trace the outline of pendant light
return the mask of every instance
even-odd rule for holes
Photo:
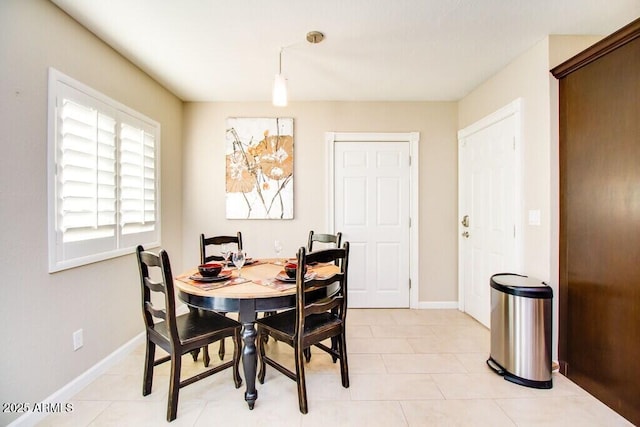
[[[279,70],[275,77],[273,87],[272,98],[272,102],[274,106],[281,106],[279,107],[287,106],[288,101],[287,96],[287,87],[286,80],[282,73],[282,54],[284,49],[281,47],[279,54]]]
[[[272,102],[274,106],[280,106],[278,107],[288,106],[287,80],[282,73],[282,55],[285,47],[281,47],[279,53],[279,63],[278,74],[275,75],[272,94]],[[312,31],[306,34],[306,39],[309,43],[314,44],[320,43],[324,38],[324,34],[318,31]]]

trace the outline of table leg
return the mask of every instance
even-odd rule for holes
[[[258,395],[255,385],[257,365],[256,350],[256,334],[255,323],[256,318],[255,305],[255,301],[251,299],[243,299],[240,301],[239,318],[239,322],[243,324],[242,331],[242,339],[243,343],[242,356],[243,369],[246,384],[245,399],[252,410]]]

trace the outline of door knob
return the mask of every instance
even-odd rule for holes
[[[469,227],[469,215],[465,215],[462,220],[461,223],[464,227]]]
[[[462,236],[465,238],[469,238],[469,233],[470,232],[466,231],[462,233]]]

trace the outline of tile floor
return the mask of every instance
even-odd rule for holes
[[[268,368],[265,384],[258,385],[259,399],[251,412],[244,401],[244,385],[239,389],[234,388],[230,369],[181,389],[177,418],[171,426],[200,426],[223,425],[248,426],[472,426],[631,426],[627,421],[560,374],[554,374],[554,387],[549,390],[538,390],[512,384],[490,371],[485,363],[490,350],[490,335],[487,329],[468,316],[456,310],[352,310],[348,313],[348,340],[350,388],[341,387],[338,365],[334,365],[327,354],[315,349],[311,362],[307,366],[309,414],[299,414],[295,383],[272,369]],[[152,426],[167,425],[165,420],[168,383],[168,364],[156,368],[152,394],[146,397],[141,395],[144,346],[140,347],[126,359],[79,392],[72,400],[74,411],[69,414],[52,414],[38,426]],[[291,349],[284,344],[270,341],[267,349],[292,365]],[[201,357],[197,363],[185,355],[182,374],[189,374],[202,369]]]

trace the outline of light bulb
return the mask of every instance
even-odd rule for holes
[[[276,74],[275,77],[273,86],[272,101],[274,106],[287,106],[287,89],[286,80],[282,74]]]

